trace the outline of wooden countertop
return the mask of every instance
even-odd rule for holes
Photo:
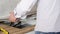
[[[34,26],[35,28],[34,24],[33,26],[26,27],[21,29],[12,27],[7,25],[1,24],[0,23],[0,27],[1,27],[8,31],[9,33],[10,34],[23,34],[31,31],[34,30]],[[1,31],[0,34],[3,34]]]

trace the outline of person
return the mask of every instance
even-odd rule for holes
[[[10,21],[15,22],[16,17],[20,18],[26,15],[27,11],[30,11],[31,9],[37,1],[38,1],[38,2],[37,6],[38,4],[37,8],[37,22],[35,28],[35,34],[60,34],[60,22],[59,24],[60,20],[60,9],[59,11],[60,7],[60,0],[22,0],[21,1],[17,6],[14,11],[14,15],[12,16],[11,16],[13,13],[10,15]]]

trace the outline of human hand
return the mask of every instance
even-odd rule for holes
[[[10,12],[9,19],[10,22],[16,22],[16,18],[14,14],[14,12]]]

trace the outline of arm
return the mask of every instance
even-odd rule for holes
[[[18,6],[14,9],[13,13],[14,12],[15,19],[16,18],[24,19],[26,17],[26,13],[29,12],[37,1],[38,0],[21,0],[21,2],[16,5]]]

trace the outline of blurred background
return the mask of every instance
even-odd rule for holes
[[[14,8],[15,8],[17,4],[20,0],[0,0],[0,19],[7,18],[7,16],[8,16],[10,11],[14,10]]]

